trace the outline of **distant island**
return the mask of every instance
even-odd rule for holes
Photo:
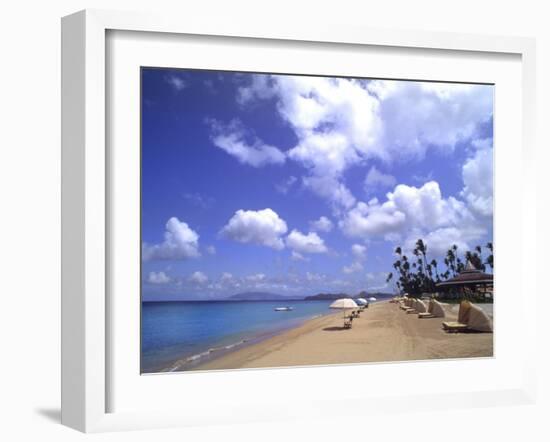
[[[373,297],[382,298],[386,298],[394,296],[393,294],[389,293],[378,292],[368,293],[365,290],[356,295],[351,295],[344,293],[322,293],[305,297],[304,300],[308,301],[319,300],[334,300],[344,298],[348,298],[352,299]]]
[[[303,299],[307,301],[314,300],[334,300],[344,298],[352,298],[352,296],[344,293],[322,293],[314,295],[308,296],[307,296]]]
[[[363,291],[356,295],[351,295],[344,293],[323,293],[302,297],[303,296],[295,297],[287,296],[265,292],[245,292],[236,294],[224,299],[228,301],[296,301],[303,300],[307,301],[330,300],[345,298],[355,299],[361,297],[365,298],[373,296],[382,298],[394,296],[393,294],[377,292],[375,293],[368,293]]]
[[[143,302],[225,302],[229,301],[242,302],[259,302],[263,301],[268,302],[275,302],[310,301],[330,301],[342,298],[348,298],[353,299],[375,297],[378,299],[386,299],[395,296],[395,294],[378,292],[369,292],[363,291],[358,294],[352,295],[344,293],[322,293],[306,296],[288,296],[267,292],[258,292],[242,292],[227,297],[211,299],[167,299],[143,300]]]

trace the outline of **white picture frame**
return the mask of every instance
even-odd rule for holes
[[[62,338],[62,424],[87,432],[209,424],[213,418],[199,409],[192,415],[177,409],[156,411],[108,412],[108,394],[112,386],[107,375],[111,357],[108,344],[109,306],[108,244],[110,240],[107,225],[110,201],[107,169],[108,165],[106,123],[107,108],[106,59],[106,36],[108,31],[133,31],[169,34],[265,39],[276,41],[376,46],[382,48],[425,49],[447,51],[468,51],[482,55],[486,53],[509,54],[521,57],[522,91],[521,149],[522,177],[521,247],[522,258],[535,249],[536,198],[533,168],[535,143],[534,123],[535,93],[535,45],[533,40],[524,38],[366,29],[311,24],[306,27],[255,22],[212,22],[191,17],[154,16],[150,14],[87,10],[62,18]],[[353,414],[357,406],[364,412],[370,409],[397,411],[414,402],[416,409],[435,409],[455,407],[486,406],[508,403],[532,403],[535,395],[534,339],[526,339],[522,376],[503,388],[486,391],[480,389],[467,392],[377,397],[376,402],[371,398],[359,396],[344,402],[335,397],[312,401],[310,409],[273,407],[259,410],[242,398],[234,405],[240,412],[217,415],[217,422],[245,422],[302,417],[334,415],[334,403],[339,402],[339,414]],[[519,281],[523,296],[517,301],[524,311],[536,302],[536,280],[523,277]],[[524,335],[534,337],[535,323],[524,321]],[[521,259],[521,275],[527,275],[527,260]],[[286,375],[293,377],[291,368]]]

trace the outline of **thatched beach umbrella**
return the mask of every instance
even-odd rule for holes
[[[345,321],[345,316],[346,310],[348,310],[353,309],[358,307],[357,303],[353,300],[349,298],[340,298],[333,302],[329,307],[332,309],[342,309],[344,314],[344,319]]]

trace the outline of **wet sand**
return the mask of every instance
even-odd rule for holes
[[[193,368],[197,370],[273,367],[337,364],[369,362],[402,361],[448,358],[481,357],[491,357],[493,353],[493,333],[447,333],[442,330],[441,323],[447,320],[456,320],[455,309],[448,308],[448,318],[419,319],[416,314],[407,314],[395,304],[387,302],[381,302],[372,305],[353,321],[353,328],[344,330],[342,312],[310,320],[301,326],[256,344],[245,347]]]

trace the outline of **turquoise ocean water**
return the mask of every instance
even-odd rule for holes
[[[330,301],[286,301],[282,302],[260,301],[251,302],[245,301],[187,301],[183,302],[142,302],[141,373],[152,373],[168,369],[173,371],[189,369],[206,360],[240,347],[266,338],[279,332],[299,325],[309,319],[335,312],[329,309]],[[294,310],[287,312],[276,312],[274,307],[290,306]]]

